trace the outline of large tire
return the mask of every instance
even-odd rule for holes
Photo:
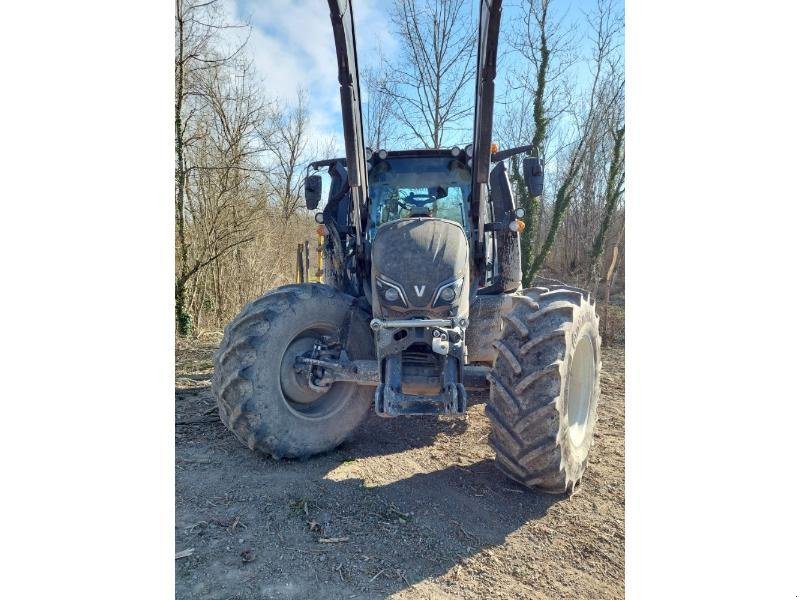
[[[512,310],[504,316],[503,333],[495,345],[498,353],[491,376],[490,400],[486,410],[493,426],[489,439],[496,454],[496,464],[507,476],[528,487],[552,493],[574,492],[587,466],[596,418],[600,389],[600,339],[595,308],[586,293],[576,288],[536,287],[512,297]]]
[[[328,286],[310,283],[280,287],[251,302],[227,327],[219,350],[215,353],[212,386],[223,422],[244,445],[277,458],[301,458],[328,451],[342,443],[365,417],[371,406],[373,388],[337,381],[324,393],[312,390],[293,368],[295,356],[311,349],[314,342],[323,335],[340,339],[350,359],[369,359],[374,357],[374,344],[366,315],[356,307],[354,298],[341,293]]]

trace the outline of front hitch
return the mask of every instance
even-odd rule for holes
[[[372,319],[371,327],[375,333],[378,358],[381,368],[381,380],[375,394],[375,410],[379,416],[447,414],[462,414],[466,411],[467,397],[463,375],[465,354],[464,334],[467,321],[465,317],[434,319]]]
[[[448,319],[372,320],[372,326],[376,333],[378,360],[351,360],[344,349],[337,347],[315,347],[314,351],[295,357],[295,368],[308,374],[310,388],[327,387],[338,381],[377,386],[375,393],[375,411],[380,416],[454,414],[465,414],[467,406],[467,390],[487,390],[488,367],[464,364],[464,330],[460,325],[467,322],[465,318]]]

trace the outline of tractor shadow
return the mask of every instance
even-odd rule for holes
[[[338,448],[337,452],[346,454],[354,458],[361,458],[398,453],[406,450],[431,446],[439,435],[456,437],[467,432],[468,424],[465,418],[457,416],[440,417],[430,416],[401,416],[389,418],[379,417],[372,408],[364,420],[347,441]],[[488,391],[471,393],[468,406],[485,404],[488,399]]]
[[[531,521],[543,518],[554,503],[568,500],[566,495],[553,495],[533,492],[511,481],[498,471],[490,458],[465,466],[451,466],[429,473],[418,473],[383,485],[366,487],[359,478],[340,481],[319,480],[324,497],[348,499],[347,507],[332,508],[331,513],[346,510],[348,515],[367,515],[353,535],[345,529],[333,533],[350,536],[350,541],[337,548],[337,560],[350,567],[351,583],[357,586],[370,582],[362,590],[381,598],[406,589],[417,583],[447,574],[468,558],[504,544],[509,536]],[[530,541],[530,555],[535,561],[538,541]],[[362,559],[365,554],[374,558],[367,566]],[[371,580],[380,569],[385,569],[383,575]]]
[[[338,451],[354,458],[361,458],[398,453],[406,450],[430,446],[439,435],[456,436],[463,434],[467,428],[467,423],[461,418],[440,418],[425,416],[410,416],[389,418],[379,417],[371,410],[367,417],[346,442],[339,447]]]
[[[308,506],[308,515],[298,510],[281,520],[285,543],[278,545],[274,536],[261,536],[255,550],[265,560],[254,568],[247,592],[256,596],[265,583],[278,577],[284,586],[296,589],[308,584],[312,572],[320,587],[304,589],[302,596],[310,600],[333,598],[385,598],[423,582],[442,577],[444,586],[459,585],[459,579],[477,566],[472,558],[476,556],[482,572],[494,570],[497,559],[483,552],[505,545],[511,536],[529,522],[547,517],[549,508],[567,497],[534,493],[508,480],[487,459],[465,466],[450,466],[430,473],[417,473],[378,485],[369,484],[358,476],[337,480],[311,466],[304,482],[290,482],[283,491]],[[524,543],[526,555],[532,560],[545,555],[551,542],[547,537],[530,536]],[[269,566],[277,555],[292,557],[278,576]],[[334,544],[319,543],[325,539],[343,540]],[[318,531],[309,531],[308,523],[314,523]],[[275,589],[277,598],[288,598]]]

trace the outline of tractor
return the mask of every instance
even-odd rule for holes
[[[326,204],[315,216],[324,233],[324,282],[281,286],[250,302],[226,328],[219,350],[215,353],[212,385],[222,421],[248,448],[276,458],[304,458],[332,450],[345,441],[373,409],[381,417],[465,415],[471,395],[489,390],[486,410],[492,429],[489,438],[499,470],[526,487],[552,493],[572,493],[586,470],[599,397],[600,341],[595,305],[586,291],[552,280],[534,279],[534,287],[522,289],[520,238],[524,209],[516,207],[504,161],[519,154],[527,191],[535,197],[543,192],[543,165],[532,145],[500,151],[491,142],[501,0],[480,0],[473,139],[463,147],[410,150],[369,149],[364,144],[352,1],[329,0],[337,56],[346,157],[311,162],[303,185],[307,210],[318,211],[323,189],[321,171],[330,177]]]

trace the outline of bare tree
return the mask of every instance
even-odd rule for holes
[[[576,179],[574,199],[564,218],[561,248],[562,273],[573,277],[581,273],[587,286],[598,278],[597,260],[604,251],[606,232],[617,215],[617,209],[623,189],[624,177],[624,123],[623,96],[611,85],[605,85],[601,90],[600,106],[605,106],[606,94],[616,98],[617,107],[611,106],[598,111],[597,117],[587,136],[584,156]]]
[[[624,79],[620,67],[622,57],[619,51],[621,44],[619,39],[622,23],[616,12],[614,0],[598,0],[596,11],[586,16],[593,29],[593,50],[591,62],[591,82],[584,104],[569,109],[571,119],[575,124],[576,135],[574,141],[567,147],[568,156],[556,191],[552,209],[552,216],[544,240],[530,263],[524,269],[523,283],[528,285],[551,251],[557,233],[576,191],[579,174],[594,140],[598,138],[600,129],[608,122],[609,114],[618,106],[624,90]]]
[[[364,120],[364,132],[366,145],[375,150],[388,147],[394,141],[397,123],[393,114],[393,101],[394,95],[389,91],[392,87],[385,66],[385,58],[381,55],[378,61],[379,67],[364,69],[364,80],[366,92],[366,98]]]
[[[191,196],[190,183],[192,172],[202,167],[212,169],[218,166],[197,164],[189,154],[208,144],[206,134],[215,121],[208,116],[221,107],[213,107],[214,95],[208,84],[219,79],[222,72],[237,62],[244,44],[226,52],[220,35],[224,30],[239,28],[244,26],[227,24],[224,19],[220,0],[176,0],[175,29],[176,40],[175,57],[175,135],[176,169],[175,183],[176,257],[175,304],[177,332],[182,336],[189,332],[191,320],[186,308],[186,286],[190,279],[213,260],[212,244],[200,242],[187,231],[191,209],[187,205]],[[193,251],[198,243],[206,250],[199,253]],[[229,146],[233,147],[238,142],[228,139]],[[240,164],[243,157],[239,156],[234,159]]]
[[[296,103],[286,108],[265,100],[263,82],[258,81],[247,55],[247,41],[230,45],[244,25],[226,23],[221,0],[176,0],[175,45],[175,141],[176,163],[175,194],[176,267],[175,272],[176,329],[179,336],[204,329],[217,331],[248,301],[264,293],[269,288],[293,281],[292,249],[299,242],[314,241],[315,224],[311,216],[299,208],[301,201],[300,184],[306,163],[306,149],[315,143],[309,139],[309,111],[305,95],[300,94]],[[318,147],[329,155],[334,151],[329,140],[317,140]]]
[[[236,71],[231,64],[206,71],[201,87],[203,104],[196,121],[196,142],[188,149],[185,219],[187,252],[177,277],[178,285],[185,286],[202,269],[210,265],[216,270],[215,286],[218,292],[221,287],[220,257],[255,238],[253,226],[259,218],[262,201],[254,192],[265,173],[256,160],[261,150],[256,128],[264,118],[263,104],[254,86],[250,81],[252,77],[248,63],[240,62]]]
[[[509,43],[511,47],[522,59],[523,68],[515,70],[509,86],[509,95],[505,103],[506,109],[504,117],[507,123],[527,133],[527,141],[534,146],[534,153],[547,163],[551,157],[547,147],[553,125],[569,110],[571,101],[568,82],[566,76],[576,61],[574,46],[575,28],[565,23],[565,16],[554,14],[550,0],[524,0],[522,4],[522,19],[511,28]],[[539,235],[544,217],[544,207],[540,198],[530,196],[522,183],[516,160],[512,165],[512,176],[520,203],[525,209],[525,228],[521,237],[523,284],[528,286],[535,272],[533,266]]]
[[[622,44],[620,38],[624,25],[622,17],[615,9],[614,0],[597,0],[596,8],[589,18],[595,33],[595,60],[599,64],[605,63],[606,72],[600,96],[610,96],[599,117],[599,125],[608,142],[608,147],[603,162],[608,165],[604,173],[605,181],[601,197],[602,215],[589,255],[589,267],[587,271],[587,281],[594,281],[596,286],[598,278],[598,263],[602,256],[606,236],[624,193],[625,169],[625,150],[624,143],[625,129],[623,57],[621,51]]]
[[[262,129],[261,137],[267,154],[274,169],[268,181],[272,196],[280,208],[282,218],[287,222],[301,206],[302,196],[302,168],[306,153],[309,121],[308,101],[305,91],[301,89],[297,91],[296,104],[289,108],[284,106],[272,109],[269,116],[266,130]]]
[[[602,197],[603,208],[601,221],[590,252],[590,262],[588,272],[588,281],[595,282],[595,287],[599,276],[598,269],[598,263],[604,252],[606,235],[615,216],[621,199],[624,193],[625,171],[625,156],[624,143],[625,127],[624,123],[616,122],[612,128],[611,135],[613,142],[613,146],[606,176],[606,183]]]
[[[410,137],[427,147],[439,148],[445,143],[445,137],[472,111],[470,82],[474,76],[474,57],[476,41],[475,28],[471,26],[472,16],[467,10],[465,0],[395,0],[391,17],[402,48],[400,61],[389,66],[389,75],[382,89],[393,101],[394,113],[397,119],[410,133]]]

